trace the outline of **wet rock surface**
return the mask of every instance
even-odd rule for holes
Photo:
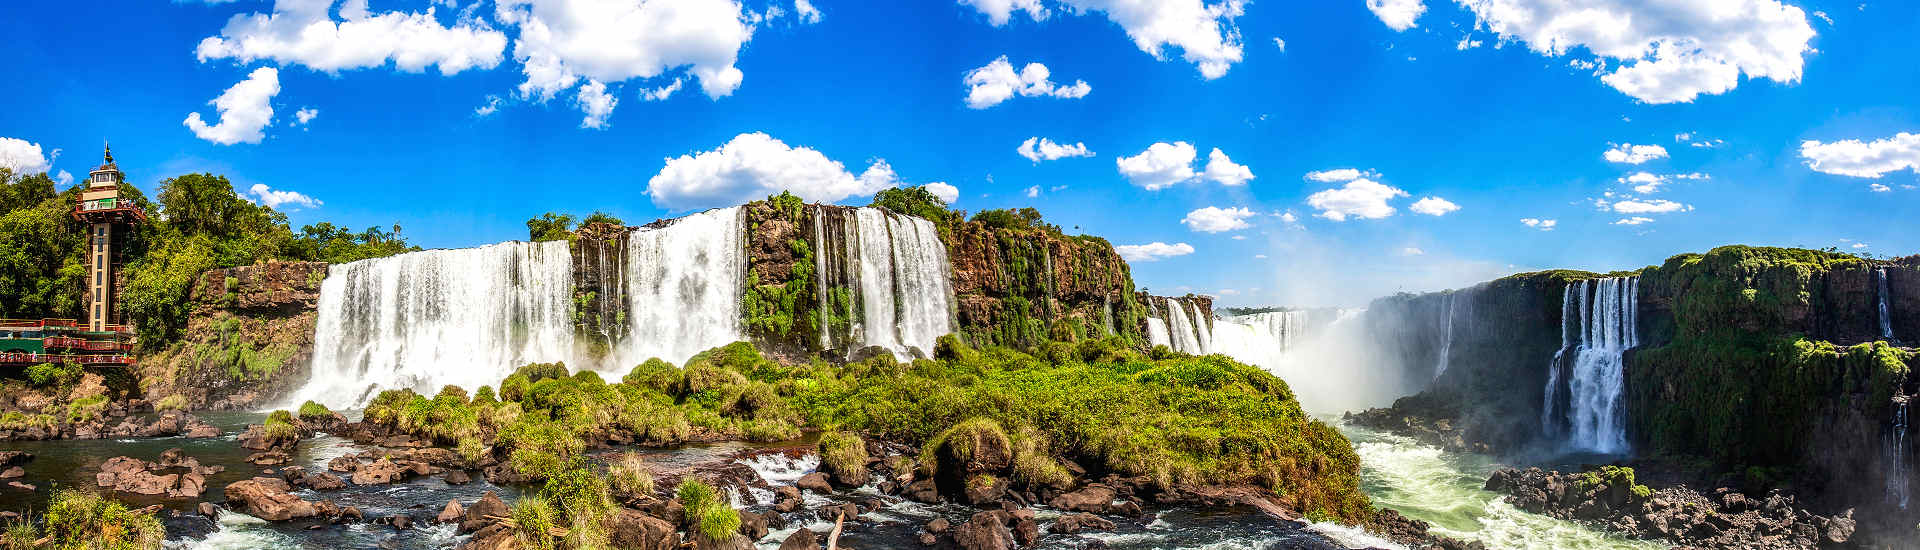
[[[1758,499],[1726,487],[1704,494],[1681,485],[1654,491],[1640,485],[1640,490],[1598,470],[1574,474],[1531,468],[1523,470],[1508,468],[1495,471],[1486,482],[1485,489],[1508,495],[1515,506],[1526,511],[1595,525],[1630,537],[1663,540],[1684,547],[1762,549],[1819,548],[1848,548],[1857,526],[1850,510],[1834,516],[1819,516],[1799,506],[1794,497],[1777,491]]]

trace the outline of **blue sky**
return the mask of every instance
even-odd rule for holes
[[[610,211],[634,224],[728,203],[786,186],[814,199],[864,205],[873,190],[898,183],[951,185],[961,210],[1034,206],[1057,224],[1126,245],[1139,283],[1158,293],[1216,293],[1228,304],[1345,305],[1390,292],[1455,287],[1516,271],[1552,267],[1621,270],[1728,243],[1825,247],[1890,256],[1920,252],[1915,164],[1920,163],[1920,75],[1911,38],[1920,8],[1906,2],[1407,0],[1297,2],[1054,0],[879,1],[633,0],[100,2],[27,0],[0,9],[0,31],[11,39],[0,59],[16,82],[0,90],[0,164],[83,177],[108,139],[122,168],[151,193],[161,178],[200,170],[220,173],[302,222],[402,226],[410,239],[427,247],[461,247],[524,237],[523,220],[547,211]],[[1058,159],[1019,152],[1030,137],[1076,148]],[[1215,148],[1228,159],[1208,169]]]

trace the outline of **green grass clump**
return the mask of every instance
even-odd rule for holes
[[[929,439],[922,449],[919,461],[923,471],[929,474],[938,473],[943,458],[949,458],[959,463],[971,462],[982,448],[1011,449],[1011,443],[1005,431],[998,422],[990,418],[976,417],[957,423]]]
[[[62,388],[71,386],[77,383],[82,375],[82,367],[77,363],[43,363],[30,366],[26,369],[27,379],[32,386],[43,388]]]
[[[89,422],[99,418],[108,405],[108,399],[106,395],[96,395],[72,401],[66,407],[66,419],[70,422]]]
[[[556,546],[551,531],[559,522],[558,511],[546,500],[538,496],[523,498],[516,502],[512,511],[516,537],[524,548],[531,550],[553,550]]]
[[[861,477],[866,474],[866,463],[869,457],[865,443],[859,436],[849,432],[833,431],[822,435],[818,443],[818,449],[824,466],[830,471],[844,476]]]
[[[310,400],[302,404],[298,409],[298,417],[303,420],[316,420],[325,419],[331,417],[333,412],[326,406]]]
[[[169,411],[171,410],[184,411],[188,409],[188,405],[186,397],[181,394],[172,394],[158,400],[155,404],[155,409],[159,411]]]
[[[682,481],[676,490],[676,495],[694,525],[694,531],[710,542],[719,542],[731,538],[741,526],[741,520],[737,511],[711,486],[694,478],[690,477]]]
[[[36,540],[44,537],[48,542],[42,547],[83,550],[158,550],[165,537],[165,530],[157,517],[126,508],[120,503],[96,494],[63,489],[56,492],[49,503],[41,525],[36,529],[27,522],[17,522],[8,527],[5,538],[10,544],[17,539]],[[36,545],[14,546],[9,548],[32,548]]]
[[[618,494],[633,496],[650,496],[655,489],[655,480],[639,454],[628,450],[609,466],[608,478],[612,489]]]
[[[300,438],[300,430],[293,418],[292,414],[285,410],[276,410],[269,414],[264,423],[263,427],[268,439],[293,440]]]

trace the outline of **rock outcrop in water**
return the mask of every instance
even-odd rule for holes
[[[1762,499],[1749,497],[1741,492],[1721,487],[1708,496],[1681,486],[1654,491],[1636,483],[1633,469],[1609,466],[1574,475],[1534,468],[1523,470],[1508,468],[1495,471],[1484,486],[1488,490],[1508,495],[1510,502],[1524,511],[1606,526],[1611,531],[1633,537],[1662,540],[1685,547],[1763,549],[1846,548],[1856,529],[1851,510],[1835,516],[1819,516],[1799,507],[1792,496],[1775,492]]]

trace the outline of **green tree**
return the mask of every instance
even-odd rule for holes
[[[529,240],[536,242],[568,239],[575,220],[572,215],[549,212],[537,218],[529,219],[526,223],[529,233]]]

